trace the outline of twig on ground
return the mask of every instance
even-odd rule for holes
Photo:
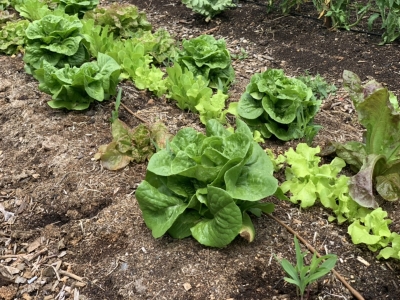
[[[219,26],[215,27],[211,29],[205,31],[199,34],[200,35],[208,34],[213,32],[219,30]]]
[[[46,265],[53,268],[51,269],[55,270],[54,271],[58,281],[61,281],[58,270],[57,269],[54,265]]]
[[[131,110],[125,105],[121,102],[120,105],[132,115],[138,119],[145,124],[148,124],[148,122],[142,118],[140,117]]]
[[[26,254],[17,254],[13,255],[15,254],[11,254],[9,255],[4,255],[0,256],[0,260],[11,258],[19,258],[25,255]]]
[[[118,268],[119,264],[119,258],[116,259],[115,267],[106,274],[105,277],[109,276],[110,274]]]
[[[315,253],[316,254],[318,258],[322,256],[316,251],[314,247],[313,247],[293,229],[284,223],[279,219],[275,217],[270,214],[265,214],[269,217],[273,219],[278,223],[284,227],[291,233],[297,237],[308,249],[310,251],[314,254]],[[333,269],[332,270],[333,273],[344,285],[353,295],[356,299],[361,300],[365,300],[363,296],[350,285],[340,274]]]
[[[67,271],[62,270],[58,270],[58,272],[59,274],[67,276],[81,282],[84,282],[83,278],[79,276],[74,274]]]
[[[281,16],[269,21],[269,22],[273,22],[283,18],[288,17],[288,15],[285,15]]]
[[[156,299],[156,298],[164,289],[160,290],[152,299],[152,300]]]
[[[23,259],[25,259],[29,262],[31,261],[42,254],[46,253],[48,250],[47,248],[43,248],[43,249],[33,254],[30,254],[23,256]]]

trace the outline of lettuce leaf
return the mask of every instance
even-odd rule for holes
[[[105,53],[112,49],[114,44],[114,38],[113,33],[109,31],[109,25],[104,26],[96,25],[95,24],[93,19],[83,19],[82,22],[83,26],[81,30],[81,33],[84,38],[84,42],[92,57],[97,57],[98,52]]]
[[[47,5],[43,2],[39,0],[26,0],[21,3],[15,5],[15,8],[19,13],[22,17],[31,21],[39,20],[43,18],[45,16],[51,13],[51,11]]]
[[[159,122],[153,124],[149,127],[145,125],[141,124],[132,129],[129,128],[125,123],[118,119],[116,119],[112,124],[112,131],[113,141],[109,144],[100,146],[94,158],[100,160],[104,168],[111,170],[116,170],[121,169],[128,165],[131,162],[143,162],[150,158],[155,153],[156,147],[161,148],[165,147],[163,141],[169,137],[166,126]]]
[[[225,107],[225,103],[229,96],[223,93],[222,91],[218,90],[216,94],[215,94],[209,99],[202,97],[199,102],[194,108],[199,112],[200,116],[200,120],[204,125],[209,120],[213,119],[217,119],[222,124],[226,123],[226,117],[225,119],[226,114],[223,110]]]
[[[257,73],[252,76],[244,94],[242,95],[237,108],[238,113],[254,130],[258,130],[266,139],[274,135],[279,139],[285,141],[302,138],[307,134],[312,136],[307,138],[311,139],[318,131],[319,128],[311,123],[320,106],[321,101],[316,99],[311,88],[307,87],[303,82],[295,78],[290,78],[284,75],[283,70],[275,69],[270,69],[262,73]]]
[[[380,208],[374,210],[368,214],[363,218],[354,221],[348,228],[348,232],[350,235],[354,244],[358,244],[362,243],[366,244],[371,251],[375,251],[388,245],[390,241],[391,233],[388,225],[392,223],[392,221],[386,218],[388,213]]]
[[[8,55],[14,54],[22,49],[25,43],[25,31],[29,24],[29,21],[25,20],[21,20],[19,21],[11,22],[7,22],[6,25],[0,28],[0,53],[4,53]]]
[[[400,235],[394,232],[392,232],[390,238],[391,242],[391,246],[386,247],[382,249],[377,257],[378,259],[381,258],[387,259],[390,258],[400,259]]]
[[[344,71],[343,77],[345,86],[346,86],[357,111],[360,123],[367,129],[364,138],[365,142],[349,142],[344,144],[334,143],[337,155],[347,161],[357,173],[351,180],[350,185],[350,193],[354,200],[358,202],[361,206],[377,208],[379,203],[375,199],[373,187],[375,185],[376,190],[385,200],[392,201],[398,200],[400,195],[400,113],[397,100],[389,91],[380,84],[373,80],[363,85],[357,75],[349,71]]]
[[[42,62],[45,60],[52,65],[60,68],[67,64],[71,66],[79,66],[89,60],[89,54],[86,48],[83,44],[83,38],[80,34],[80,29],[82,28],[82,24],[76,16],[67,16],[47,15],[40,19],[31,23],[26,30],[27,43],[24,61],[26,64],[26,69],[29,73],[41,67]]]
[[[134,43],[138,43],[144,45],[144,52],[151,55],[154,59],[156,63],[161,63],[169,58],[174,57],[175,53],[175,40],[171,36],[167,30],[161,28],[153,33],[150,31],[145,31],[143,30],[133,33],[130,39]]]
[[[148,89],[153,92],[156,96],[160,97],[166,93],[167,88],[165,79],[163,79],[165,73],[159,69],[151,65],[152,59],[150,55],[145,53],[144,45],[134,40],[130,39],[126,41],[116,41],[111,49],[107,52],[110,56],[114,57],[124,71],[123,78],[131,78],[135,85],[139,89]]]
[[[134,78],[134,83],[138,89],[147,89],[151,91],[158,97],[160,97],[166,93],[167,89],[166,84],[166,80],[162,78],[164,77],[165,73],[158,68],[154,67],[154,65],[151,66],[147,65],[143,65],[136,68]]]
[[[202,14],[200,15],[206,16],[206,20],[207,22],[216,15],[227,9],[228,8],[233,7],[236,5],[231,1],[233,0],[182,0],[182,4],[183,3],[189,8],[190,8],[197,13]]]
[[[231,242],[238,234],[242,226],[242,214],[240,209],[236,204],[232,197],[224,190],[213,186],[207,186],[207,196],[205,205],[208,207],[211,218],[203,218],[190,229],[194,238],[200,243],[207,246],[216,247],[223,247]]]
[[[136,6],[129,4],[122,4],[114,3],[109,6],[100,7],[86,13],[84,17],[85,20],[93,19],[96,25],[109,26],[110,30],[114,35],[116,37],[128,38],[132,36],[134,32],[141,30],[150,31],[152,28],[151,24],[147,21],[146,15],[144,12],[140,12]]]
[[[146,224],[152,231],[154,237],[159,237],[168,232],[172,237],[183,238],[191,235],[202,244],[214,247],[223,247],[230,243],[238,234],[243,234],[250,242],[254,237],[254,228],[251,223],[251,219],[246,216],[245,211],[260,215],[261,211],[273,212],[273,204],[258,202],[262,199],[274,193],[277,187],[277,181],[272,175],[273,167],[269,158],[259,145],[252,141],[252,134],[247,125],[238,119],[236,132],[232,133],[227,130],[216,120],[209,120],[206,125],[206,136],[192,128],[182,128],[166,147],[152,156],[149,162],[145,180],[140,184],[136,192],[136,196]]]
[[[183,50],[178,52],[176,62],[180,64],[182,68],[186,68],[193,73],[195,77],[201,75],[208,81],[211,88],[220,89],[226,92],[229,86],[233,81],[235,77],[235,73],[231,64],[231,58],[229,52],[226,47],[226,43],[223,39],[217,40],[212,35],[202,35],[198,37],[188,40],[184,40],[182,43]]]
[[[330,164],[319,165],[321,158],[315,155],[319,153],[319,147],[315,148],[308,147],[306,144],[299,144],[295,151],[291,148],[284,154],[274,158],[272,151],[267,151],[272,160],[276,172],[285,162],[288,166],[285,171],[286,179],[274,195],[283,200],[289,200],[294,203],[300,202],[301,207],[309,207],[319,200],[323,206],[332,210],[335,215],[328,218],[329,221],[337,220],[339,224],[347,221],[351,222],[348,228],[348,232],[354,244],[366,244],[371,251],[381,250],[378,257],[387,259],[391,257],[395,258],[399,258],[400,252],[400,239],[398,234],[390,232],[389,225],[393,222],[387,218],[388,214],[380,208],[373,210],[363,207],[353,200],[349,192],[349,177],[343,175],[337,176],[345,164],[343,160],[339,158],[335,158]],[[289,192],[288,197],[283,194]]]
[[[51,64],[44,60],[41,68],[35,71],[34,76],[39,82],[39,89],[51,95],[53,100],[47,103],[53,108],[66,108],[70,110],[82,110],[88,108],[91,102],[95,101],[103,101],[116,93],[116,86],[118,83],[120,71],[120,66],[110,57],[104,54],[99,53],[97,61],[90,62],[83,64],[80,68],[67,66],[66,64],[64,68],[58,69]]]
[[[196,77],[193,73],[186,69],[182,69],[179,64],[174,64],[174,67],[167,67],[168,78],[166,83],[169,91],[169,97],[177,101],[177,105],[181,110],[188,109],[194,112],[198,112],[196,107],[202,98],[210,99],[212,94],[212,90],[208,86],[208,81],[205,80],[205,78],[199,75]]]
[[[88,11],[95,9],[99,3],[99,0],[57,0],[59,3],[59,8],[64,10],[66,14],[73,15],[78,14],[78,15],[81,19],[87,10]]]
[[[166,85],[169,91],[167,98],[168,97],[177,101],[177,106],[182,109],[188,109],[193,112],[200,114],[200,121],[204,124],[206,124],[208,120],[216,119],[222,124],[226,123],[226,111],[224,111],[226,99],[229,97],[220,90],[214,95],[212,89],[208,87],[208,82],[199,74],[196,78],[193,73],[185,68],[182,72],[181,66],[177,63],[172,67],[167,68],[168,77],[166,81]]]
[[[329,164],[320,165],[321,158],[317,155],[320,151],[319,147],[314,148],[310,147],[303,143],[300,143],[295,150],[291,148],[283,154],[272,160],[276,169],[284,163],[288,165],[285,170],[286,181],[281,184],[280,190],[283,194],[289,193],[288,197],[280,197],[295,203],[299,203],[301,207],[309,207],[315,204],[319,200],[324,207],[331,209],[334,215],[329,217],[330,222],[337,218],[338,223],[340,224],[346,221],[354,221],[363,211],[359,205],[353,200],[349,194],[349,177],[342,175],[338,175],[345,165],[344,159],[336,158]]]

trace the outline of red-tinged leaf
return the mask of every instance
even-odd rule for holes
[[[366,157],[363,165],[360,171],[354,176],[350,179],[349,184],[349,193],[352,198],[360,205],[364,207],[375,208],[379,206],[375,199],[373,192],[373,175],[376,163],[381,159],[385,158],[381,155],[370,154]]]
[[[379,194],[386,200],[391,201],[395,201],[399,200],[400,194],[400,174],[398,173],[390,173],[392,174],[387,174],[382,176],[378,176],[376,179],[376,189]]]

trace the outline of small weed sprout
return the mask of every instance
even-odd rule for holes
[[[247,58],[248,58],[248,54],[244,48],[242,47],[241,46],[240,53],[236,54],[232,53],[231,56],[233,59],[238,60],[243,60]]]
[[[305,290],[308,285],[322,277],[327,274],[333,269],[335,265],[337,260],[337,256],[333,254],[329,254],[318,258],[315,252],[312,258],[310,265],[304,265],[304,258],[307,254],[307,252],[302,252],[298,241],[296,237],[294,239],[295,244],[296,258],[297,261],[295,266],[291,265],[291,264],[287,259],[278,260],[285,271],[290,277],[284,277],[284,280],[297,286],[297,290],[300,295],[301,299],[303,300]]]

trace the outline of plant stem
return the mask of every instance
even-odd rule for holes
[[[131,110],[121,102],[120,105],[132,115],[138,119],[145,124],[148,124],[148,122],[142,118],[140,117]]]

